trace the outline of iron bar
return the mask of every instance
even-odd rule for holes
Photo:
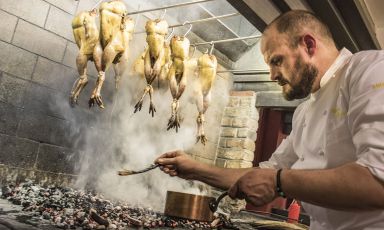
[[[234,74],[235,75],[243,75],[260,74],[270,74],[269,70],[255,69],[246,69],[244,70],[225,70],[217,71],[217,73],[225,73],[229,72]]]
[[[202,42],[191,44],[191,46],[195,46],[206,45],[220,43],[235,41],[244,40],[250,39],[259,38],[262,36],[260,35],[255,35],[253,36],[243,37],[227,39],[213,41],[207,42]]]
[[[237,16],[241,14],[239,13],[230,13],[232,14],[228,14],[212,17],[206,18],[190,21],[185,21],[184,23],[172,25],[168,27],[170,28],[180,27],[183,26],[198,23],[214,20],[224,18],[235,16]],[[139,31],[137,32],[133,33],[136,34],[147,33],[144,31]]]
[[[196,1],[186,2],[178,4],[171,5],[167,6],[161,7],[150,9],[137,11],[128,13],[127,15],[131,15],[143,13],[154,11],[166,9],[172,8],[185,6],[193,4],[201,3],[210,1],[214,1],[212,0],[198,0]]]
[[[169,26],[169,28],[180,27],[185,25],[199,23],[214,20],[224,18],[235,16],[237,16],[241,14],[239,13],[230,13],[232,14],[228,14],[217,16],[205,18],[191,21],[185,21],[184,23],[180,24],[173,25]]]

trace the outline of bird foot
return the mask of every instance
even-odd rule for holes
[[[177,113],[174,114],[173,113],[170,119],[169,118],[167,130],[170,130],[171,128],[175,128],[176,132],[178,132],[178,130],[180,127],[180,121],[179,117]]]
[[[72,107],[76,107],[74,106],[78,105],[78,95],[70,95],[69,100],[70,106]]]
[[[134,113],[135,113],[139,111],[141,111],[143,102],[143,98],[136,103]]]
[[[205,145],[208,140],[207,139],[205,135],[200,135],[196,137],[196,142],[197,144],[200,140],[203,145]]]
[[[156,113],[156,109],[153,103],[154,102],[150,102],[149,112],[152,116],[153,118],[154,116],[155,111]]]
[[[105,107],[102,101],[102,96],[98,93],[92,93],[91,97],[88,103],[89,103],[89,107],[91,108],[92,107],[96,104],[102,109],[106,108]]]

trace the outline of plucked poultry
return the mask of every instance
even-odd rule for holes
[[[76,61],[79,77],[75,83],[70,95],[70,103],[72,107],[77,104],[79,95],[87,84],[88,82],[87,71],[87,61],[94,61],[95,66],[98,72],[102,71],[102,66],[101,62],[102,56],[102,48],[100,44],[99,37],[99,31],[96,24],[97,10],[95,9],[91,11],[83,11],[76,15],[72,21],[72,27],[75,40],[79,50]]]
[[[105,73],[113,62],[115,65],[115,85],[117,89],[122,75],[127,67],[129,55],[129,43],[133,36],[133,32],[134,24],[132,19],[127,16],[127,10],[125,4],[122,0],[113,0],[111,1],[102,3],[100,6],[100,27],[101,31],[100,36],[101,44],[103,48],[102,63],[102,69],[98,74],[98,78],[96,84],[89,101],[89,106],[91,107],[96,103],[100,108],[104,108],[101,95],[101,90],[105,77]]]
[[[167,76],[168,74],[171,63],[171,53],[169,44],[165,40],[164,45],[165,52],[164,55],[164,63],[162,66],[161,71],[159,77],[155,79],[153,83],[152,82],[153,87],[157,88],[163,91],[167,91],[169,89]],[[143,53],[142,52],[138,58],[137,58],[133,64],[133,73],[137,74],[141,77],[139,78],[145,79],[144,68],[144,63],[145,55],[147,51],[148,47],[146,47]]]
[[[166,50],[165,37],[168,31],[168,24],[165,20],[159,19],[155,20],[149,20],[146,24],[145,28],[147,35],[146,39],[148,47],[144,56],[144,74],[147,84],[146,88],[144,90],[143,94],[138,102],[136,103],[134,112],[141,111],[143,100],[148,93],[150,97],[150,103],[149,112],[153,117],[156,110],[152,100],[153,92],[152,82],[161,75],[162,69],[166,62]]]
[[[189,56],[189,52],[190,42],[185,36],[174,36],[171,40],[170,45],[171,49],[172,63],[168,75],[169,84],[171,93],[173,100],[171,106],[172,111],[171,116],[169,120],[167,130],[172,128],[176,128],[176,133],[180,127],[180,119],[178,109],[179,111],[179,100],[183,93],[185,89],[187,81],[187,78],[185,73],[186,65]]]
[[[211,100],[211,92],[212,86],[216,76],[217,66],[217,60],[215,56],[207,53],[198,58],[198,79],[197,83],[198,87],[196,87],[194,95],[196,96],[196,103],[198,111],[198,116],[196,120],[197,124],[197,130],[198,128],[196,142],[202,141],[200,142],[205,145],[207,139],[204,132],[204,128],[203,124],[205,120],[204,116],[206,111],[207,110]]]

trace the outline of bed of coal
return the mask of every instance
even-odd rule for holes
[[[3,184],[1,192],[0,221],[0,226],[3,225],[9,229],[18,229],[11,220],[7,222],[7,218],[1,218],[12,214],[15,218],[17,222],[21,222],[30,226],[34,229],[120,229],[143,228],[158,228],[165,229],[174,228],[197,229],[207,229],[211,228],[222,229],[237,229],[225,215],[217,215],[217,217],[212,223],[182,219],[166,216],[160,212],[156,212],[148,208],[132,206],[123,202],[112,202],[106,199],[101,195],[90,192],[79,191],[71,188],[66,188],[54,186],[43,187],[30,181],[17,184],[13,183]],[[4,209],[6,203],[19,208]]]

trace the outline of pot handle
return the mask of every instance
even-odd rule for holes
[[[210,201],[209,203],[209,207],[212,212],[216,212],[218,207],[219,202],[226,196],[228,195],[228,194],[227,190],[226,192],[224,192],[215,200]]]

